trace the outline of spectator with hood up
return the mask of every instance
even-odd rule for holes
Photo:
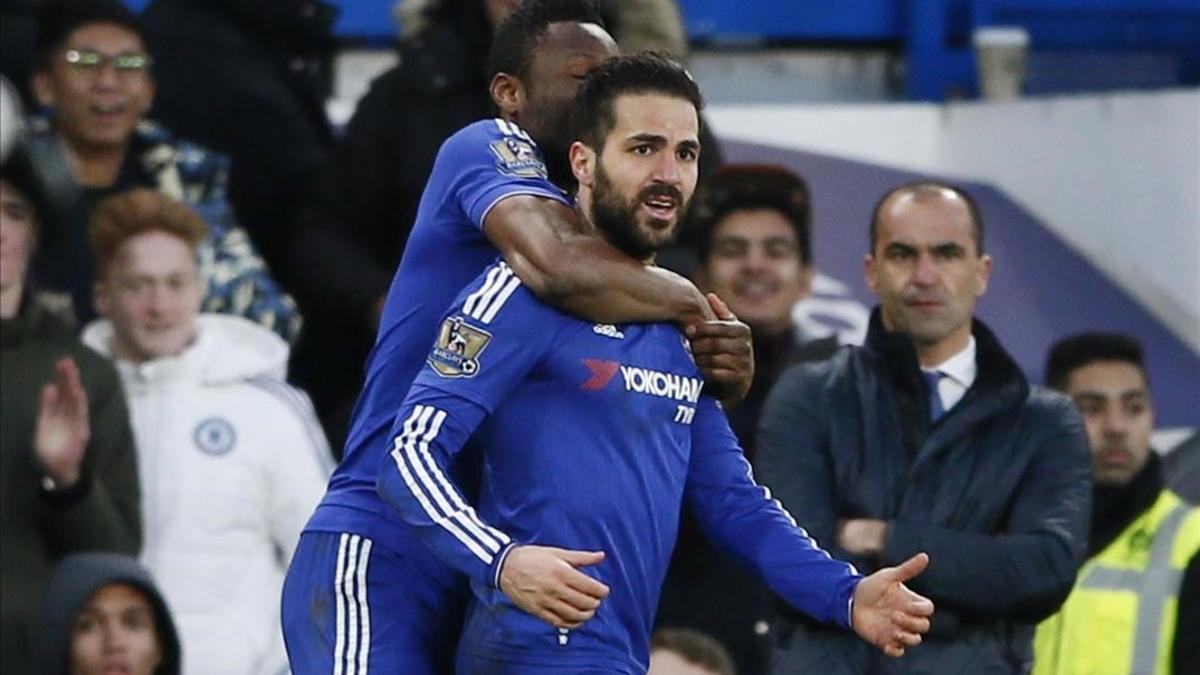
[[[56,568],[43,603],[35,650],[37,671],[43,675],[98,675],[115,672],[131,675],[181,675],[181,647],[173,620],[163,597],[148,573],[131,557],[109,553],[85,553],[69,556]]]

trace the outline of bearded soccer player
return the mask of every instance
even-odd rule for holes
[[[557,307],[598,322],[667,321],[688,324],[692,348],[715,396],[740,396],[748,388],[753,367],[748,328],[732,320],[716,321],[707,299],[684,278],[633,259],[582,226],[561,186],[570,137],[565,123],[579,82],[590,69],[616,53],[615,43],[600,25],[594,6],[585,0],[527,0],[499,28],[492,47],[492,96],[504,117],[469,124],[445,142],[436,158],[409,240],[388,297],[342,459],[293,556],[283,593],[283,630],[294,674],[439,673],[448,671],[468,594],[464,577],[436,561],[426,546],[386,508],[375,489],[378,465],[391,449],[393,421],[455,294],[500,254],[528,290]],[[478,465],[467,458],[459,467]]]
[[[701,394],[704,384],[682,333],[672,324],[598,324],[571,317],[539,301],[502,260],[459,294],[392,430],[393,448],[379,470],[379,492],[448,565],[471,577],[474,595],[457,656],[458,673],[643,673],[648,665],[648,641],[661,584],[674,543],[681,504],[687,499],[711,537],[761,576],[781,596],[816,619],[841,625],[897,657],[921,641],[933,604],[903,586],[929,562],[923,554],[866,578],[822,551],[754,480],[717,401]],[[650,265],[657,250],[671,242],[696,184],[700,94],[694,82],[677,63],[652,55],[613,58],[590,73],[576,101],[577,126],[569,164],[579,184],[578,206],[590,224],[618,249]],[[446,469],[470,437],[483,448],[485,476],[477,511],[454,484]]]

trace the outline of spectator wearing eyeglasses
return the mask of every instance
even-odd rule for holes
[[[133,187],[149,187],[192,206],[205,218],[210,232],[200,248],[201,269],[205,279],[204,311],[244,316],[293,341],[299,330],[300,318],[293,302],[278,286],[236,219],[226,195],[227,160],[200,147],[174,138],[167,131],[143,119],[157,90],[150,70],[153,62],[135,14],[117,0],[50,0],[39,13],[38,62],[32,80],[34,95],[51,113],[42,122],[33,142],[60,142],[69,157],[74,177],[83,189],[83,197],[60,228],[48,232],[33,272],[44,288],[70,293],[78,320],[83,323],[95,317],[91,296],[95,266],[86,243],[86,223],[93,206],[103,197]]]

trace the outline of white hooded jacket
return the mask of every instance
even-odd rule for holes
[[[289,349],[281,338],[246,319],[222,315],[201,315],[197,320],[197,338],[181,355],[141,363],[116,362],[127,395],[137,447],[143,496],[144,562],[159,584],[178,625],[183,648],[185,675],[257,675],[287,672],[281,635],[279,602],[285,569],[304,525],[324,491],[333,458],[306,395],[283,382]],[[83,342],[111,359],[113,328],[109,321],[97,321],[84,330]]]

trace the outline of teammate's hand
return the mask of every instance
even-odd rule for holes
[[[66,356],[56,363],[51,381],[44,385],[41,392],[34,441],[34,451],[37,460],[51,478],[61,488],[71,487],[78,481],[87,444],[90,438],[90,426],[87,394],[82,385],[78,368],[72,358]]]
[[[518,607],[558,628],[576,628],[593,617],[601,602],[609,594],[609,587],[575,568],[599,564],[604,558],[604,552],[578,551],[532,545],[521,545],[513,548],[504,560],[500,574],[499,587]]]
[[[859,582],[854,594],[852,617],[852,627],[860,637],[883,650],[890,657],[902,656],[906,649],[920,644],[922,634],[928,631],[934,608],[933,602],[907,588],[904,583],[924,570],[929,562],[928,554],[920,553],[896,567],[883,568]]]
[[[743,399],[749,391],[755,369],[751,329],[737,318],[717,295],[709,292],[707,299],[718,320],[692,324],[686,327],[685,332],[690,342],[694,358],[705,379],[705,393],[725,403],[734,403]]]

